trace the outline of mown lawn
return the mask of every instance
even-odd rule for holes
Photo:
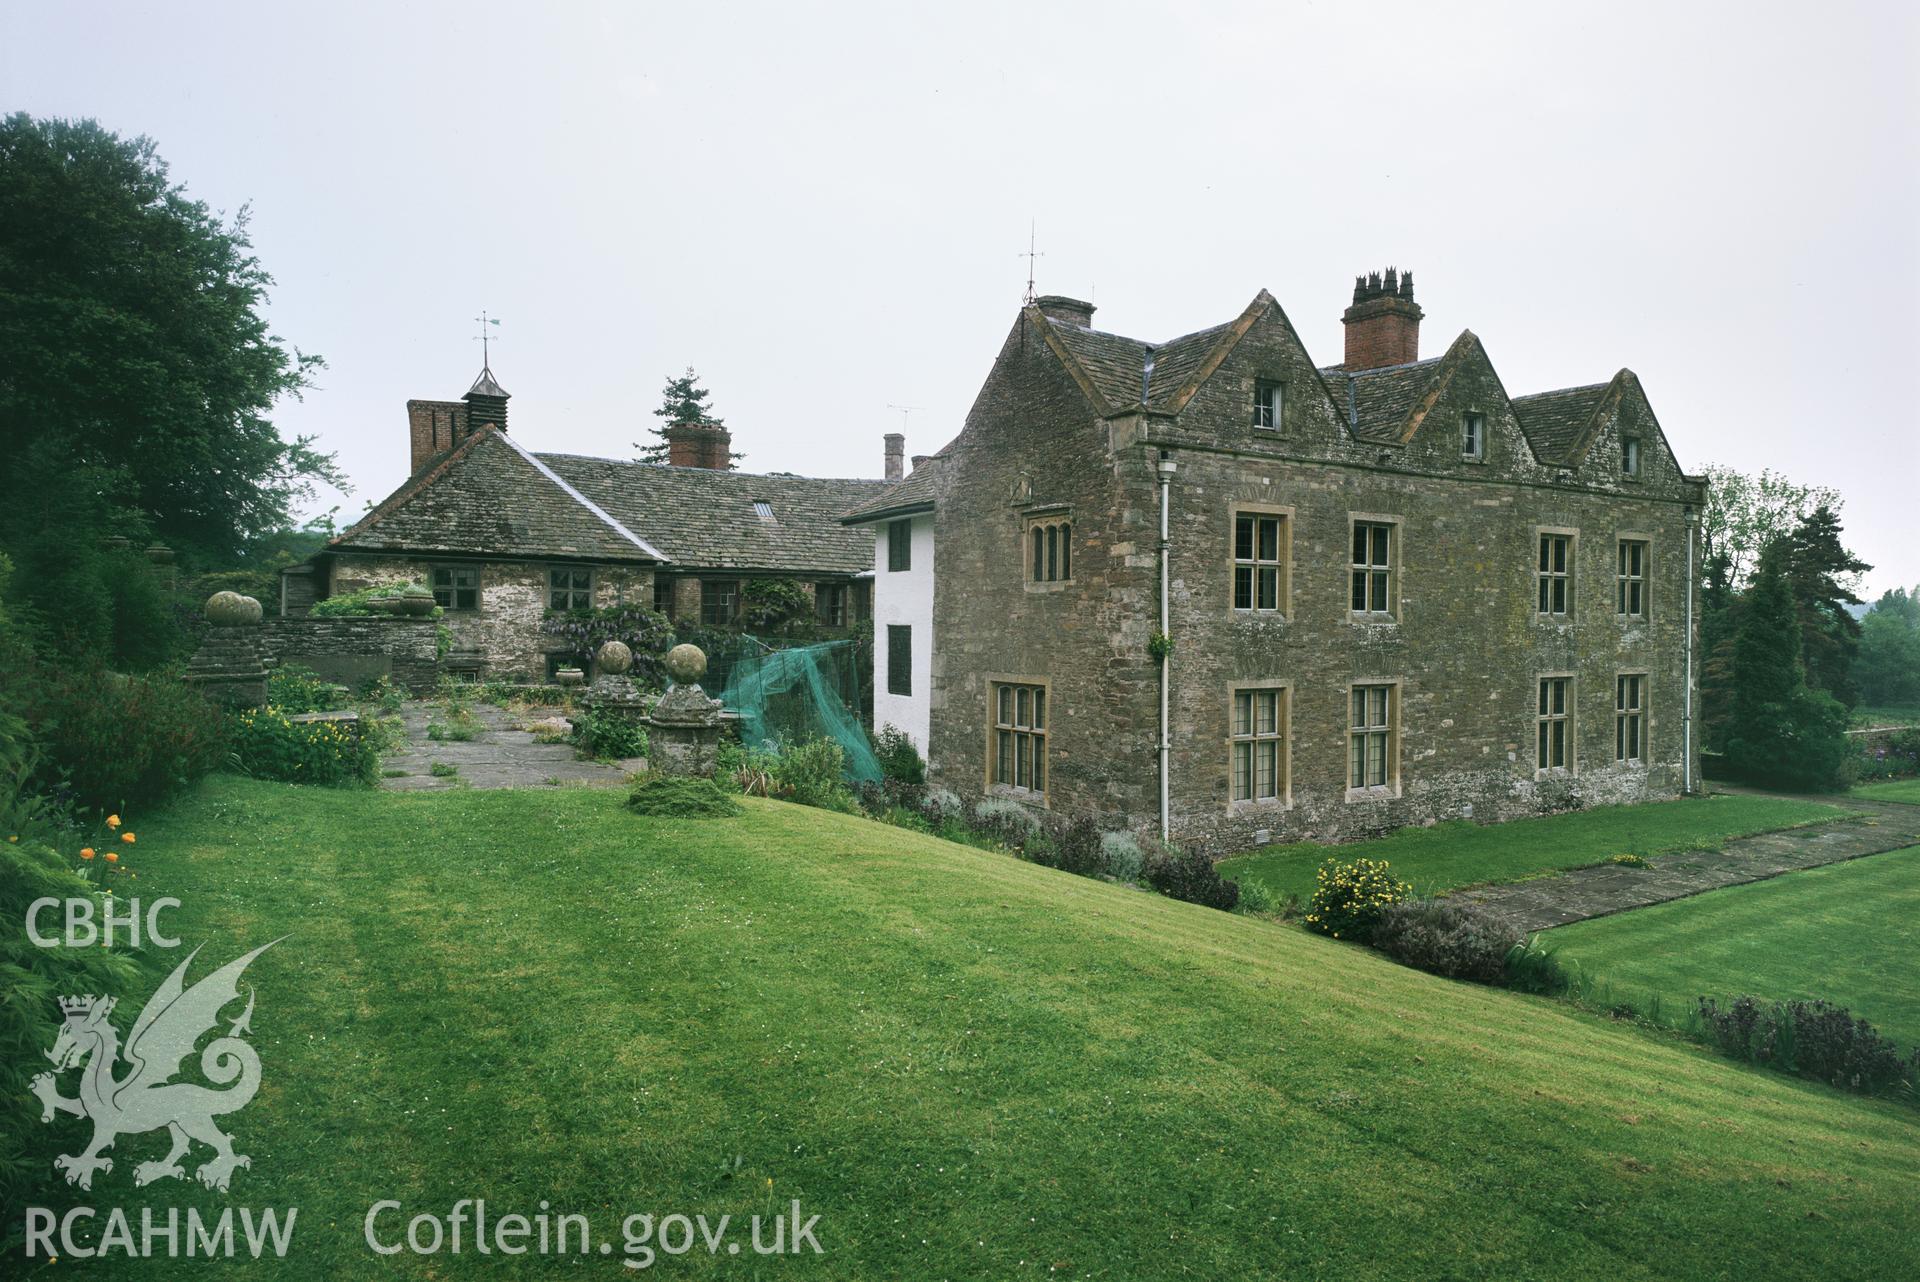
[[[1920,725],[1920,706],[1902,705],[1896,706],[1862,707],[1856,709],[1853,716],[1854,725],[1864,727],[1907,725]]]
[[[1280,895],[1298,894],[1303,902],[1313,893],[1317,868],[1325,859],[1387,859],[1394,874],[1425,895],[1482,883],[1513,881],[1540,874],[1593,864],[1623,852],[1651,856],[1756,833],[1845,816],[1845,810],[1817,803],[1759,796],[1711,796],[1632,806],[1616,806],[1490,825],[1455,820],[1428,828],[1407,828],[1379,840],[1333,846],[1307,842],[1271,846],[1221,863],[1224,876],[1260,882]]]
[[[443,1255],[377,1257],[362,1243],[362,1221],[377,1198],[444,1217],[459,1198],[485,1198],[490,1214],[581,1211],[606,1235],[627,1212],[749,1215],[803,1203],[825,1256],[660,1259],[671,1276],[887,1278],[1853,1278],[1910,1276],[1920,1261],[1920,1126],[1910,1105],[1848,1097],[1542,1000],[1443,981],[1294,929],[1202,909],[847,817],[758,800],[732,821],[641,820],[606,791],[340,793],[219,778],[170,816],[142,821],[139,888],[185,900],[170,922],[210,967],[286,933],[247,973],[265,1078],[259,1099],[229,1121],[253,1168],[237,1173],[230,1199],[171,1182],[134,1190],[129,1169],[161,1141],[128,1137],[86,1201],[95,1206],[298,1206],[293,1252],[278,1266],[87,1262],[90,1277],[533,1277],[594,1268],[582,1259]],[[78,1124],[63,1120],[46,1151],[72,1151]]]
[[[1920,778],[1859,785],[1852,789],[1852,795],[1871,800],[1912,804],[1920,804]]]
[[[1649,995],[1658,994],[1665,1017],[1682,1017],[1699,996],[1727,997],[1748,994],[1775,1000],[1822,998],[1849,1007],[1906,1048],[1920,1043],[1920,846],[1796,873],[1551,930],[1542,940],[1609,985],[1613,997],[1647,1010]]]

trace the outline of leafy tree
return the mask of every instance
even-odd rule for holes
[[[663,390],[663,403],[653,413],[662,422],[651,430],[657,441],[636,443],[639,462],[666,463],[669,457],[667,430],[676,424],[697,424],[712,427],[724,427],[724,421],[712,413],[709,403],[711,391],[703,387],[693,367],[689,366],[681,376],[668,378]],[[742,454],[735,452],[728,457],[739,460]]]
[[[1728,584],[1735,589],[1743,588],[1754,569],[1761,550],[1778,537],[1785,535],[1817,508],[1824,505],[1839,511],[1842,501],[1837,491],[1826,487],[1800,485],[1767,469],[1754,476],[1723,465],[1711,464],[1707,467],[1708,489],[1701,522],[1703,563],[1710,563],[1717,555],[1726,557]]]
[[[1860,623],[1846,607],[1863,603],[1848,585],[1871,566],[1855,557],[1840,541],[1841,524],[1835,509],[1823,502],[1799,522],[1787,539],[1785,573],[1800,622],[1803,659],[1809,686],[1826,691],[1849,708],[1859,701],[1851,671],[1861,632]]]
[[[1897,588],[1883,594],[1861,620],[1860,643],[1853,668],[1862,701],[1870,706],[1909,706],[1920,704],[1920,584],[1912,592]]]
[[[307,386],[321,359],[285,348],[261,314],[271,278],[251,252],[245,207],[229,220],[187,196],[147,138],[124,139],[91,121],[39,120],[17,113],[0,121],[0,429],[11,453],[0,509],[16,516],[0,523],[0,540],[51,522],[70,526],[72,540],[93,541],[102,528],[80,530],[62,519],[77,500],[100,500],[117,514],[107,533],[143,528],[196,560],[237,554],[249,536],[287,525],[291,508],[317,478],[342,485],[331,456],[313,450],[310,437],[285,441],[267,418],[274,402]]]
[[[1763,551],[1733,640],[1732,675],[1724,749],[1730,766],[1743,777],[1766,786],[1824,788],[1839,786],[1851,754],[1845,735],[1848,713],[1830,694],[1808,688],[1800,652],[1802,630],[1787,577],[1788,544],[1778,538]]]

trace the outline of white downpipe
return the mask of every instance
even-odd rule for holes
[[[1163,843],[1170,840],[1170,728],[1169,701],[1171,652],[1163,651],[1160,662],[1159,783],[1160,836]],[[1171,475],[1175,467],[1169,453],[1163,450],[1159,458],[1160,520],[1159,554],[1160,566],[1159,634],[1170,641],[1169,585],[1169,499]]]
[[[1683,793],[1689,795],[1693,792],[1692,766],[1693,676],[1694,626],[1693,620],[1694,598],[1694,521],[1691,507],[1686,511],[1687,527],[1685,633],[1685,660],[1683,730]]]

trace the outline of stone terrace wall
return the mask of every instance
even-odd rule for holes
[[[416,692],[429,691],[437,682],[436,629],[433,619],[389,616],[271,618],[265,621],[263,642],[269,655],[278,664],[296,663],[310,668],[323,678],[352,687],[384,675]]]

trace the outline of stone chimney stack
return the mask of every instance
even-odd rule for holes
[[[1049,295],[1037,298],[1033,304],[1051,319],[1086,328],[1091,328],[1093,315],[1097,308],[1092,303],[1063,296]]]
[[[724,426],[684,422],[671,425],[666,432],[669,466],[728,470],[732,467],[730,433]]]
[[[1345,359],[1342,367],[1349,371],[1375,369],[1410,363],[1418,360],[1418,331],[1423,312],[1415,302],[1411,271],[1402,274],[1390,267],[1383,276],[1378,272],[1356,277],[1352,303],[1342,316],[1345,329]]]
[[[887,481],[902,480],[905,436],[900,433],[887,433],[884,437],[884,476]]]

